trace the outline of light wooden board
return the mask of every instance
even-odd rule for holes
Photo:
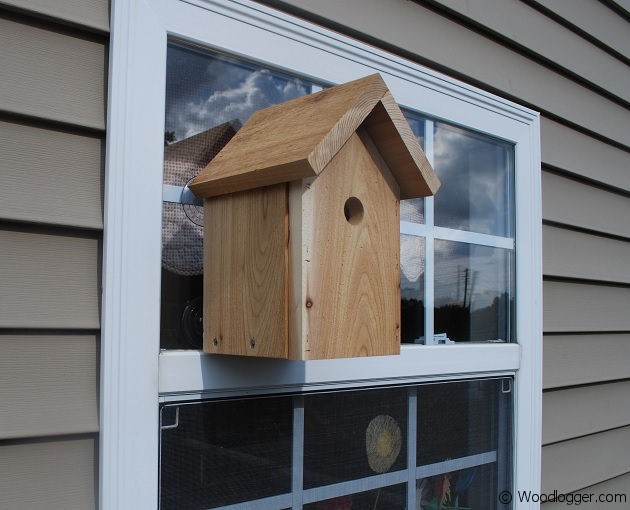
[[[287,358],[287,294],[288,248],[287,185],[282,184],[205,200],[204,269],[204,350],[211,353],[280,358]]]
[[[95,335],[61,335],[5,334],[0,336],[0,420],[0,440],[4,439],[98,432],[98,347]]]
[[[2,73],[0,84],[0,109],[10,112],[97,129],[105,129],[105,96],[107,85],[105,70],[106,58],[105,44],[0,18],[0,66]]]
[[[0,504],[4,510],[31,510],[36,509],[59,510],[96,510],[98,451],[96,438],[92,437],[76,439],[70,437],[59,440],[0,444]]]
[[[5,219],[100,229],[103,227],[102,174],[104,143],[101,139],[34,127],[10,122],[0,122],[0,217]]]
[[[630,425],[630,380],[605,384],[600,384],[547,392],[543,393],[543,424],[542,429],[544,445],[607,430]]]
[[[333,156],[383,96],[387,88],[380,75],[372,76],[290,101],[256,112],[230,142],[210,163],[192,183],[191,188],[198,196],[211,196],[314,176],[320,173]]]
[[[543,343],[543,385],[545,389],[625,379],[630,379],[630,333],[616,333],[614,334],[580,335],[545,335]]]
[[[542,491],[546,493],[556,490],[560,493],[572,492],[604,481],[623,474],[630,472],[630,426],[629,426],[542,447]]]
[[[323,173],[316,179],[311,188],[313,196],[311,261],[309,265],[303,307],[308,330],[308,338],[304,354],[306,358],[324,358],[395,354],[400,351],[399,206],[397,186],[391,174],[372,147],[365,148],[362,139],[370,145],[368,134],[363,133],[361,138],[354,134]],[[363,203],[363,218],[358,224],[350,224],[344,216],[344,205],[349,197],[357,197]]]

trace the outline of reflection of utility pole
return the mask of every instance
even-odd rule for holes
[[[478,271],[473,271],[471,277],[470,290],[468,302],[468,307],[472,306],[471,305],[472,296],[474,293],[474,288],[478,274]]]
[[[468,299],[468,283],[469,269],[468,266],[465,270],[464,277],[464,301],[463,299],[464,308],[466,308],[466,304]]]

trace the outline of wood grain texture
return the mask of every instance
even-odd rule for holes
[[[204,350],[211,353],[280,358],[287,358],[287,299],[288,245],[287,188],[284,183],[274,186],[206,199],[204,208],[205,220],[204,251]]]
[[[593,386],[546,392],[543,395],[543,444],[548,444],[607,430],[630,425],[630,381],[624,381],[607,384],[599,384]]]
[[[0,497],[4,508],[12,510],[31,510],[36,509],[59,510],[96,510],[96,491],[98,459],[97,454],[97,441],[93,438],[69,439],[41,442],[10,444],[0,444]]]
[[[630,92],[628,70],[625,64],[608,53],[534,9],[519,0],[476,0],[472,2],[462,2],[458,0],[437,0],[439,4],[476,23],[504,36],[518,45],[538,54],[543,58],[589,81],[603,90],[607,90],[626,101],[630,101]]]
[[[630,331],[630,288],[550,281],[544,281],[543,286],[543,332],[568,332]]]
[[[1,3],[46,16],[69,22],[100,31],[105,32],[109,31],[109,0],[56,0],[52,2],[49,0],[1,0]]]
[[[598,495],[603,494],[622,494],[629,495],[628,487],[630,487],[630,472],[588,487],[574,493],[579,496],[590,494]],[[587,503],[587,497],[584,496],[579,506],[580,510],[618,510],[628,510],[628,498],[626,497],[625,501],[619,500],[615,502],[606,503],[605,506],[593,497]],[[546,503],[540,506],[542,510],[567,510],[567,501],[561,502]]]
[[[541,121],[541,155],[543,164],[549,165],[579,176],[585,177],[625,191],[630,191],[630,153],[609,145],[542,116]]]
[[[312,259],[308,269],[306,297],[303,307],[308,325],[308,338],[304,357],[313,359],[375,355],[398,354],[400,347],[399,213],[398,189],[388,169],[375,151],[366,133],[352,135],[337,156],[311,186],[313,197]],[[344,217],[344,205],[349,197],[356,197],[363,204],[363,217],[356,225],[351,223]]]
[[[98,378],[97,374],[98,358],[98,347],[95,335],[6,335],[0,335],[0,431],[0,439],[7,439],[98,432]]]
[[[105,126],[106,57],[104,44],[0,18],[0,66],[4,76],[0,83],[0,109],[10,112],[102,130]]]
[[[24,231],[5,230],[0,232],[0,319],[0,328],[99,328],[99,291],[100,277],[98,263],[101,249],[98,240],[79,236],[46,234]]]
[[[543,225],[543,275],[606,281],[620,283],[630,283],[630,241],[621,241],[545,225]]]
[[[310,177],[319,174],[349,137],[371,111],[387,89],[380,75],[374,75],[279,104],[254,113],[229,143],[208,165],[193,182],[190,187],[197,196],[206,197]]]
[[[391,93],[387,92],[367,118],[363,125],[398,184],[400,191],[400,200],[434,195],[440,187],[440,181],[431,166],[404,116]]]
[[[560,493],[569,493],[604,481],[623,474],[630,472],[630,427],[625,427],[546,446],[542,448],[542,492],[549,493],[556,489]]]
[[[543,388],[547,389],[625,379],[630,379],[630,333],[618,333],[616,334],[579,335],[548,335],[544,337],[543,346]]]
[[[609,234],[630,238],[630,222],[626,219],[630,218],[630,200],[625,196],[600,189],[558,175],[542,171],[542,207],[543,219]]]
[[[538,111],[549,112],[576,125],[626,146],[630,146],[630,111],[580,84],[517,52],[506,48],[505,44],[463,27],[457,21],[450,19],[419,3],[406,0],[346,0],[342,2],[335,0],[291,0],[292,7],[304,10],[305,16],[309,14],[329,20],[339,26],[347,27],[346,33],[353,32],[365,34],[373,40],[381,41],[390,48],[397,48],[416,56],[421,61],[455,73],[463,79],[481,84],[519,102],[528,104]],[[569,10],[578,10],[569,5]]]
[[[103,228],[102,177],[101,173],[103,150],[103,141],[99,139],[13,123],[0,121],[0,216],[5,219],[97,229]]]

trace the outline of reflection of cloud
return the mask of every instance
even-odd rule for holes
[[[435,169],[443,184],[435,198],[435,215],[436,225],[496,235],[510,235],[509,228],[508,196],[509,148],[504,144],[438,123],[437,122],[434,143]]]
[[[242,64],[209,55],[200,56],[196,54],[184,57],[178,53],[178,69],[190,78],[184,81],[175,79],[168,86],[166,125],[167,131],[175,131],[177,139],[182,139],[232,119],[237,119],[244,123],[256,110],[295,98],[310,92],[310,85],[297,78],[293,78],[248,64]],[[199,66],[201,57],[205,67],[204,73],[188,71],[187,66]]]

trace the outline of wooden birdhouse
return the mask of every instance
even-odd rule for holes
[[[440,185],[413,133],[380,75],[373,75],[256,112],[190,185],[193,193],[204,200],[204,352],[301,360],[399,354],[400,350],[400,271],[399,200],[432,195]]]

